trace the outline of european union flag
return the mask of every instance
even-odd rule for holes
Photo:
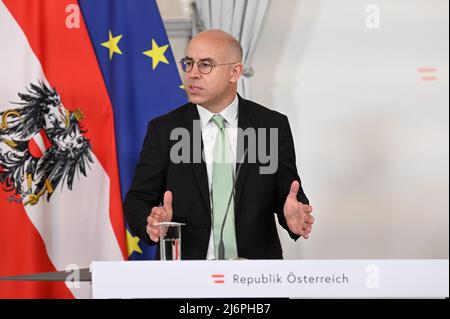
[[[175,61],[156,2],[152,0],[79,0],[79,4],[101,69],[114,110],[115,136],[122,194],[125,195],[130,186],[135,167],[146,131],[148,121],[154,117],[165,113],[187,102],[187,98],[180,79]],[[127,231],[129,259],[154,259],[155,249],[150,247]]]

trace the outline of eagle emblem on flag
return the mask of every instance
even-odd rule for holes
[[[18,93],[21,102],[12,102],[18,106],[0,113],[0,184],[6,191],[15,192],[14,196],[9,199],[28,205],[33,205],[39,202],[40,198],[47,194],[47,201],[50,200],[52,194],[59,185],[72,190],[75,177],[79,177],[80,173],[85,176],[90,168],[89,163],[93,163],[91,145],[88,139],[83,135],[86,131],[81,128],[80,122],[84,116],[79,109],[72,112],[65,108],[57,91],[41,82],[37,84],[31,83],[25,93]]]

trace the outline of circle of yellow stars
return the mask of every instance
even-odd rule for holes
[[[145,55],[152,59],[152,69],[155,70],[159,63],[170,64],[166,57],[165,54],[169,46],[168,44],[160,46],[158,44],[153,38],[152,41],[152,49],[142,52]],[[114,54],[118,54],[122,55],[122,52],[119,46],[119,43],[123,36],[122,34],[116,35],[114,37],[112,33],[109,29],[108,36],[108,40],[100,44],[109,50],[109,60],[111,61],[114,55]]]
[[[155,70],[159,63],[169,64],[169,62],[165,56],[165,53],[170,45],[166,44],[168,45],[159,46],[156,41],[152,38],[152,48],[142,53],[152,59],[152,69]],[[119,43],[123,36],[122,34],[114,36],[113,35],[110,29],[108,35],[108,40],[100,44],[109,50],[109,60],[111,61],[115,53],[121,55],[123,54],[119,46]],[[142,251],[138,244],[139,244],[140,240],[137,236],[133,236],[127,229],[126,234],[126,238],[129,257],[134,251],[142,255]],[[180,85],[178,88],[185,89],[183,85]]]
[[[152,69],[155,70],[159,63],[170,64],[165,55],[165,54],[169,46],[168,44],[160,46],[153,38],[152,40],[152,47],[148,50],[141,53],[146,56],[152,59]],[[111,30],[108,31],[108,40],[100,44],[109,50],[109,60],[111,61],[115,54],[123,55],[123,54],[119,46],[119,43],[123,36],[122,34],[114,36]],[[179,88],[185,90],[184,85],[180,85]]]

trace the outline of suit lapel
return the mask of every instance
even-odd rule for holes
[[[238,212],[238,208],[241,198],[249,166],[248,161],[248,154],[243,158],[244,153],[242,151],[239,155],[239,150],[244,150],[248,148],[248,140],[246,144],[241,133],[248,128],[255,128],[255,123],[254,121],[250,103],[243,99],[238,95],[239,100],[238,119],[238,131],[237,148],[238,152],[236,160],[237,161],[236,170],[239,170],[239,174],[237,177],[235,199],[235,212]],[[201,162],[197,163],[193,161],[192,168],[194,177],[202,198],[210,216],[211,214],[211,209],[207,171],[206,164],[201,155]],[[196,106],[190,102],[187,107],[185,118],[186,125],[191,137],[191,149],[193,149],[194,138],[193,125],[197,125],[200,126],[200,118]],[[204,146],[201,137],[201,128],[197,127],[200,132],[201,146],[202,155]],[[199,120],[196,122],[192,122],[195,120]]]
[[[237,213],[241,198],[249,166],[248,159],[248,154],[244,157],[244,153],[247,148],[248,150],[248,141],[245,143],[242,132],[251,127],[255,128],[254,123],[253,115],[251,109],[251,105],[247,101],[243,99],[238,95],[239,101],[238,129],[237,148],[237,160],[236,170],[237,177],[235,195],[235,213]],[[243,150],[241,152],[238,150]]]
[[[203,142],[201,135],[200,118],[197,109],[195,105],[189,102],[187,109],[185,119],[189,133],[191,137],[191,157],[192,165],[190,165],[193,171],[193,175],[205,205],[210,217],[211,213],[211,209],[209,192],[208,179],[206,165],[204,161],[202,156],[204,147]],[[193,126],[197,125],[196,129],[200,132],[201,150],[200,158],[202,162],[194,161],[195,156],[194,153],[194,138],[196,138],[195,134],[194,136]]]

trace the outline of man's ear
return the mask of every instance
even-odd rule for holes
[[[239,79],[242,74],[244,68],[242,63],[237,63],[233,65],[231,69],[231,74],[230,83],[236,83]]]

